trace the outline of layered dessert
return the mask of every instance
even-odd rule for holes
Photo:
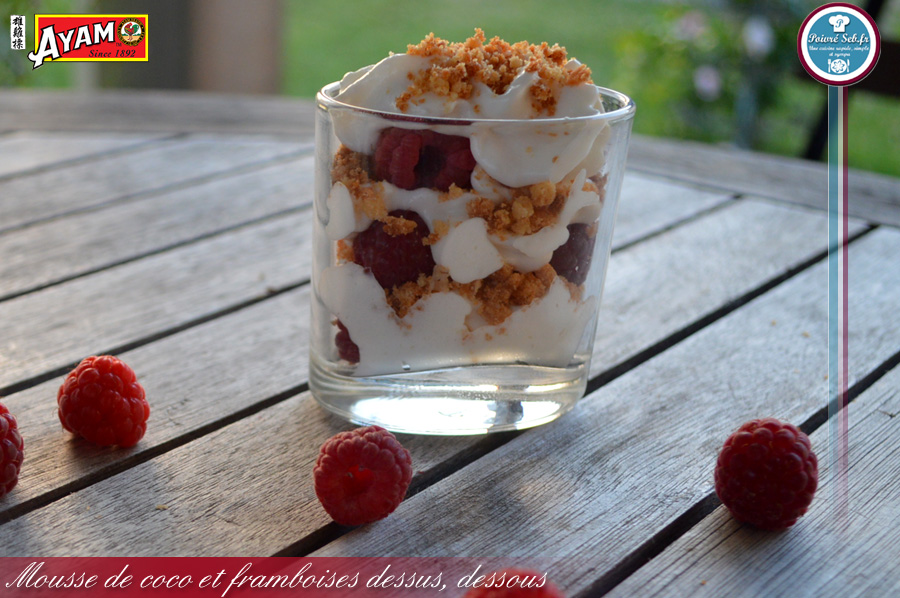
[[[344,77],[332,97],[340,105],[330,112],[335,141],[325,204],[319,208],[317,243],[327,244],[328,264],[314,275],[315,298],[330,320],[327,357],[353,376],[371,376],[471,365],[516,363],[565,368],[581,353],[589,352],[609,244],[612,218],[604,212],[606,146],[610,136],[599,93],[589,70],[556,45],[505,42],[477,32],[463,43],[450,43],[430,35],[420,43]]]

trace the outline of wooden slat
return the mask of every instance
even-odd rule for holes
[[[279,212],[310,204],[312,200],[313,158],[309,156],[265,167],[231,177],[220,177],[207,182],[130,202],[112,204],[106,208],[49,221],[0,235],[0,254],[5,257],[0,263],[0,299],[61,280],[99,269]]]
[[[844,597],[900,596],[900,580],[896,566],[900,559],[900,545],[896,541],[900,531],[900,504],[896,499],[900,492],[900,377],[900,368],[895,368],[850,404],[849,411],[849,444],[845,511],[841,507],[842,500],[829,449],[830,424],[822,426],[810,437],[820,462],[820,486],[807,515],[785,533],[765,533],[737,523],[722,505],[657,557],[615,588],[610,596],[670,596],[700,594],[714,596],[772,596],[811,597],[837,595]]]
[[[311,138],[313,131],[314,102],[306,99],[212,94],[169,91],[121,91],[90,94],[25,90],[1,90],[0,102],[5,108],[0,114],[0,129],[20,130],[125,131],[255,133]],[[779,156],[773,156],[692,142],[652,138],[634,135],[629,152],[629,165],[639,170],[679,180],[718,186],[724,190],[763,196],[822,209],[826,208],[826,167],[820,164]],[[870,221],[900,226],[900,179],[852,170],[849,179],[851,215]]]
[[[680,219],[693,212],[700,210],[721,198],[717,196],[709,196],[699,192],[695,197],[690,188],[677,186],[667,183],[663,184],[641,177],[635,177],[626,187],[623,195],[632,222],[630,235],[625,236],[628,240],[653,233],[655,227],[669,225],[658,220],[655,215],[659,208],[659,197],[672,196],[679,197],[680,201],[676,204],[680,209],[667,211],[672,219]],[[93,468],[84,468],[77,470],[78,476],[64,475],[56,468],[40,465],[36,469],[22,475],[34,477],[29,481],[23,479],[22,486],[28,487],[30,491],[23,491],[7,501],[8,508],[60,487],[77,482],[78,477],[92,474]],[[52,463],[53,456],[59,453],[57,423],[54,418],[45,419],[42,426],[34,430],[27,430],[27,436],[32,440],[29,445],[29,463]],[[261,338],[261,331],[244,331],[247,326],[245,320],[236,316],[229,316],[221,320],[222,331],[216,326],[210,330],[209,325],[203,325],[201,334],[208,335],[214,347],[231,347],[234,342],[229,331],[233,328],[242,331],[237,333],[254,339],[254,343],[276,345],[275,341]],[[58,378],[24,392],[13,395],[6,400],[14,410],[20,415],[20,419],[34,421],[29,414],[22,415],[22,411],[16,411],[17,405],[19,410],[25,409],[31,405],[40,404],[41,398],[53,395],[59,383]],[[252,321],[257,323],[262,330],[278,330],[280,318],[278,312],[252,306],[248,311],[253,312]],[[121,234],[114,229],[114,219],[109,222],[104,222],[94,232],[102,239],[105,226],[112,228],[111,237],[115,239],[121,236],[127,237],[129,243],[140,243],[133,234]],[[157,351],[161,351],[166,355],[180,355],[180,353],[168,346],[167,340],[136,351],[139,356],[148,351],[152,354]],[[305,177],[310,175],[306,168],[309,164],[310,158],[303,158],[297,166],[304,165],[301,169],[288,165],[272,167],[279,170],[286,169],[292,174]],[[601,340],[597,342],[599,347],[614,349],[617,356],[628,355],[621,350],[619,338],[611,336],[608,342]],[[306,341],[298,335],[289,344],[284,338],[280,348],[272,351],[290,353]],[[262,396],[274,395],[289,389],[291,385],[280,385],[276,390],[264,384],[256,384]],[[191,428],[185,421],[193,421],[189,416],[177,412],[175,416],[179,422],[178,432],[182,433]],[[87,247],[73,247],[68,250],[79,255],[78,261],[84,261]],[[801,224],[789,219],[785,230],[804,230],[801,217]],[[298,363],[296,367],[300,374],[297,383],[306,382],[306,366]],[[222,390],[212,386],[210,390],[218,395],[231,395],[233,391],[226,388]],[[762,211],[765,218],[780,215],[790,215],[790,212],[777,210],[773,213]],[[650,317],[649,310],[645,311],[628,309],[636,316]],[[39,441],[41,446],[47,446],[46,450],[34,447],[36,440],[45,436],[50,437],[49,441]],[[717,230],[721,227],[700,224],[698,231]],[[173,194],[175,203],[181,201],[190,202],[190,197],[181,198],[181,192]],[[153,219],[142,216],[138,216],[136,221],[150,225]],[[157,443],[166,442],[175,436],[163,434]],[[201,344],[199,340],[185,341],[192,348]],[[104,467],[110,464],[104,458],[98,462],[98,467]],[[273,178],[266,170],[259,171],[265,179]],[[225,417],[227,409],[215,412],[217,417]],[[697,308],[702,309],[705,304],[698,295]],[[189,360],[187,356],[181,356],[176,359],[175,363]],[[246,358],[233,358],[233,362],[247,363]],[[37,268],[43,260],[30,264],[29,268]],[[739,210],[734,217],[743,218],[744,210]],[[211,182],[212,194],[220,184]],[[194,425],[199,426],[208,424],[210,420],[204,420]],[[297,231],[297,238],[304,237],[304,231]],[[795,250],[800,251],[806,249],[798,245],[794,245]],[[308,246],[296,250],[309,253]],[[119,208],[110,208],[108,212],[123,211]],[[165,234],[160,230],[155,230],[154,236]],[[143,315],[132,312],[134,316],[144,320]],[[747,236],[746,240],[751,243],[755,237]],[[209,350],[197,350],[202,354],[208,354]],[[649,218],[640,218],[641,213],[647,214]],[[251,368],[253,372],[264,371],[258,368]],[[77,219],[72,217],[62,221],[67,222]],[[163,205],[162,208],[164,212],[171,207]],[[145,441],[141,449],[146,449],[148,441]],[[306,194],[300,189],[298,192],[301,197]],[[272,389],[268,394],[264,394],[264,389]],[[78,226],[89,226],[88,221]],[[614,298],[618,291],[613,290],[612,294]],[[625,252],[625,259],[628,259],[629,252]],[[27,251],[28,255],[33,255],[33,251]],[[255,201],[256,198],[252,196],[248,199]],[[199,226],[195,221],[191,226]],[[693,236],[694,232],[688,232],[689,236]],[[192,392],[190,396],[200,396]],[[188,193],[195,192],[193,187]],[[180,263],[182,261],[179,257],[176,261]],[[127,355],[132,360],[130,351]],[[91,218],[98,217],[92,213]],[[133,306],[135,310],[141,306]],[[783,255],[790,255],[789,251]],[[615,317],[622,317],[621,313]],[[595,362],[595,369],[599,366]],[[93,234],[87,236],[94,238]],[[631,347],[636,348],[632,342]],[[191,336],[192,339],[200,338]],[[46,460],[42,455],[47,455]]]
[[[304,396],[265,410],[216,432],[0,527],[0,537],[23,537],[25,543],[10,545],[9,554],[65,552],[69,542],[63,527],[38,539],[24,530],[51,525],[57,514],[76,512],[79,521],[65,527],[88,527],[77,538],[79,553],[109,554],[117,546],[131,546],[136,554],[152,554],[162,544],[178,554],[259,554],[264,548],[271,554],[320,529],[328,520],[312,496],[307,476],[320,442],[333,433],[337,426]],[[308,341],[294,323],[281,332],[286,312],[271,300],[171,337],[125,354],[146,381],[151,396],[160,396],[165,419],[155,418],[157,429],[136,450],[149,450],[177,434],[193,434],[194,428],[224,417],[247,405],[285,391],[305,378],[305,356],[297,356]],[[95,461],[79,468],[59,460],[60,443],[66,441],[51,409],[35,412],[41,396],[48,402],[59,383],[59,379],[8,397],[11,406],[21,405],[29,419],[41,418],[29,431],[36,462],[9,499],[18,504],[100,471],[128,455],[88,453]],[[723,221],[747,219],[754,209],[772,221],[772,230],[796,241],[771,258],[784,266],[805,258],[803,218],[820,225],[820,216],[748,201],[749,209],[737,204],[708,215],[692,224],[699,248],[708,245],[702,231],[730,231]],[[403,437],[416,459],[415,468],[426,471],[460,460],[459,452],[476,450],[481,440]],[[102,496],[111,491],[113,495],[146,494],[149,503],[138,502],[127,514],[128,524],[118,532],[98,528],[109,504]],[[623,328],[640,328],[642,322],[671,303],[666,295],[645,292],[621,314]],[[694,277],[731,276],[735,285],[749,285],[772,273],[772,266],[762,261],[738,276],[727,260],[715,260],[719,270],[695,269]],[[239,445],[245,454],[255,454],[252,486],[260,492],[278,478],[279,491],[250,500],[251,493],[234,490],[245,484],[249,473],[233,466],[232,445]],[[671,246],[676,229],[616,254],[614,261],[629,254],[644,255],[628,262],[641,269],[647,258]],[[142,539],[139,529],[160,517],[151,505],[177,503],[184,514],[156,533],[153,541]],[[227,541],[207,526],[183,525],[181,517],[196,518],[204,512],[236,522]],[[659,276],[685,281],[684,292],[694,296],[702,311],[706,290],[677,268],[663,268]],[[751,226],[732,233],[739,238],[735,245],[741,252],[760,252],[767,241]],[[600,337],[597,351],[614,350],[621,337]],[[240,374],[219,375],[240,363]],[[278,370],[286,362],[295,364],[293,373]],[[180,367],[185,369],[168,382],[169,370]],[[236,339],[253,339],[243,347],[232,347]],[[77,513],[82,504],[92,504],[91,512]],[[270,376],[272,381],[256,382],[258,376]],[[294,301],[292,292],[277,301]],[[607,294],[615,299],[616,287],[610,287]],[[645,280],[645,289],[660,281]],[[197,463],[184,470],[180,463]],[[194,350],[204,359],[189,357]],[[108,514],[118,523],[120,514]]]
[[[527,431],[504,446],[408,500],[389,519],[357,530],[326,546],[318,555],[541,555],[559,557],[591,555],[590,562],[564,560],[552,576],[571,596],[583,590],[712,491],[712,470],[721,441],[742,422],[765,414],[800,423],[825,406],[827,395],[827,303],[825,299],[827,265],[824,261],[607,385],[578,405],[571,415],[546,426]],[[896,255],[900,248],[900,233],[885,230],[872,233],[850,246],[850,258],[855,274],[850,302],[851,328],[878,323],[878,339],[891,339],[893,350],[888,353],[880,340],[859,347],[850,363],[851,384],[880,365],[895,352],[900,323],[895,316],[900,289]]]
[[[123,555],[266,556],[330,521],[315,497],[310,475],[320,446],[329,436],[346,427],[318,408],[307,393],[288,400],[232,426],[207,435],[189,445],[71,495],[36,512],[19,518],[0,526],[0,535],[7,544],[0,549],[3,556],[36,554]],[[472,442],[471,438],[406,438],[402,440],[410,446],[420,472],[438,465],[441,457],[456,454],[458,447]],[[44,518],[52,512],[67,514],[57,521]],[[131,483],[139,478],[145,486],[137,492]],[[273,460],[282,468],[277,471],[268,468]],[[251,431],[262,430],[264,437]],[[254,452],[263,448],[264,456]],[[46,541],[53,536],[58,542]]]
[[[622,364],[640,352],[668,338],[768,281],[780,277],[825,251],[823,234],[828,220],[824,214],[800,208],[791,208],[764,200],[744,199],[720,210],[714,218],[697,219],[666,233],[654,251],[617,252],[610,263],[606,287],[600,309],[591,374],[596,375]],[[640,320],[634,320],[630,312],[648,303],[647,292],[660,296],[655,308],[642,313]],[[865,228],[859,221],[849,223],[850,235],[855,234]]]
[[[155,135],[94,133],[89,134],[26,132],[19,132],[0,138],[0,179],[19,173],[71,160],[84,158],[95,155],[120,151],[140,145],[162,137]]]
[[[628,163],[631,168],[684,181],[698,182],[728,190],[767,197],[823,210],[827,210],[827,166],[819,163],[781,156],[775,156],[694,142],[677,141],[636,136],[629,147]],[[849,214],[867,221],[900,226],[900,179],[851,169],[848,177],[849,195]]]
[[[267,285],[293,284],[309,277],[311,239],[310,212],[294,221],[297,230],[290,234],[283,231],[274,237],[255,227],[241,234],[233,244],[229,236],[132,263],[40,291],[36,298],[26,295],[0,303],[0,340],[0,355],[0,388],[78,360],[87,353],[111,348],[157,332],[154,326],[166,328],[184,321],[173,307],[160,319],[159,288],[169,288],[160,277],[189,278],[185,286],[174,285],[164,304],[181,302],[185,293],[194,293],[189,311],[196,316],[227,307],[228,286],[224,283],[210,306],[200,298],[211,288],[209,280],[221,279],[223,265],[231,258],[252,270],[251,256],[263,255],[259,268],[270,266],[297,272],[297,279]],[[102,252],[93,247],[111,243],[118,247],[133,241],[127,236],[120,240],[119,224],[105,219],[104,211],[87,213],[86,218],[97,218],[109,228],[100,232],[97,238],[81,236],[65,247],[75,263],[82,252],[102,261]],[[653,217],[640,218],[640,213],[651,214],[657,206],[652,193],[640,193],[644,180],[638,179],[628,187],[636,195],[627,202],[635,223],[630,228],[633,239],[654,232],[654,227],[668,224]],[[37,264],[31,261],[42,257],[41,252],[33,253],[14,246],[26,237],[11,232],[13,246],[5,248],[22,258],[10,260],[21,273],[19,284],[28,284],[30,266],[40,273],[59,266]],[[696,199],[684,196],[679,209],[666,211],[671,218],[684,218],[718,200],[700,192]],[[125,303],[122,295],[111,295],[103,289],[126,285],[135,296]],[[96,326],[90,321],[98,309],[110,313],[111,322]],[[256,244],[251,252],[233,257],[242,244]],[[189,260],[197,271],[189,273],[183,269],[182,260]],[[683,193],[683,187],[668,185],[674,195]],[[238,293],[233,300],[238,303],[249,298]],[[79,322],[77,334],[71,328],[73,320]],[[223,255],[216,246],[229,245]],[[67,217],[60,226],[64,228],[73,217]],[[297,189],[298,198],[310,191]],[[179,219],[179,211],[165,217]],[[58,249],[50,248],[48,252],[59,256]],[[279,244],[266,251],[268,244]],[[129,213],[123,208],[115,214]],[[195,186],[185,192],[197,192]],[[311,165],[304,159],[305,168]]]
[[[160,445],[226,418],[263,400],[286,392],[307,382],[308,290],[306,286],[120,355],[135,371],[148,396],[152,411],[146,437],[132,450],[99,449],[75,439],[63,430],[55,413],[55,400],[62,376],[3,399],[4,404],[16,415],[23,438],[27,439],[27,466],[23,468],[17,490],[0,503],[0,519],[22,504],[75,483],[122,462],[139,458],[142,453],[159,449]]]
[[[243,166],[297,153],[307,144],[255,139],[238,140],[211,136],[200,136],[164,142],[118,155],[107,155],[97,159],[26,176],[0,181],[0,232],[28,223],[148,193],[199,180],[214,174],[223,175]]]
[[[301,231],[311,227],[308,211],[252,226],[107,270],[0,303],[0,387],[75,363],[87,355],[116,348],[182,325],[242,302],[265,296],[272,290],[304,280],[310,271],[310,235]]]
[[[699,186],[682,184],[674,184],[669,180],[628,170],[623,180],[614,232],[613,247],[620,247],[634,242],[649,234],[665,229],[728,201],[732,196],[726,193],[710,191]]]
[[[23,130],[128,132],[209,132],[239,134],[249,133],[311,138],[313,131],[313,101],[273,96],[251,96],[236,94],[217,94],[176,91],[126,90],[92,93],[17,89],[0,91],[0,129]]]

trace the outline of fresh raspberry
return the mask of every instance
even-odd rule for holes
[[[136,380],[135,374],[131,368],[114,356],[93,356],[84,359],[67,377],[58,392],[58,415],[65,429],[95,444],[102,446],[117,445],[123,447],[133,446],[143,437],[150,412],[144,390]]]
[[[313,473],[316,494],[328,514],[340,525],[357,526],[385,518],[397,508],[404,498],[412,477],[411,457],[409,453],[389,431],[377,426],[369,426],[339,433],[323,444]]]
[[[517,568],[506,568],[487,575],[480,586],[471,588],[463,598],[564,598],[562,592],[546,579],[546,574],[529,570]],[[544,578],[544,584],[540,587],[535,586]]]
[[[413,130],[398,128],[389,128],[382,131],[377,142],[374,156],[376,177],[408,190],[425,187],[447,191],[453,183],[462,188],[470,188],[471,175],[476,163],[470,149],[469,139],[465,137],[446,135],[427,130]]]
[[[360,358],[359,348],[351,338],[347,329],[339,319],[336,323],[339,329],[335,337],[335,343],[340,358],[352,363],[358,363]]]
[[[565,243],[554,251],[550,263],[558,275],[562,276],[575,285],[581,285],[586,279],[591,263],[596,234],[592,235],[588,224],[580,223],[575,223],[568,226],[569,237]]]
[[[808,436],[793,425],[771,418],[748,421],[727,439],[719,455],[715,472],[715,489],[721,501],[739,521],[746,522],[762,529],[784,529],[794,524],[806,511],[813,498],[818,482],[817,457],[812,451]]]
[[[417,213],[407,210],[390,211],[390,216],[399,217],[415,222],[416,226],[412,232],[393,236],[385,231],[385,226],[382,222],[376,221],[354,239],[353,246],[354,262],[371,271],[383,289],[388,289],[417,280],[420,274],[431,274],[435,266],[431,248],[423,243],[430,234],[430,228]]]
[[[16,419],[2,403],[0,403],[0,499],[14,488],[18,481],[18,477],[24,456],[23,447],[23,440],[18,431]]]

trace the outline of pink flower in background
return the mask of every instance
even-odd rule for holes
[[[709,65],[704,65],[695,69],[693,76],[694,86],[698,96],[705,101],[714,101],[720,97],[722,89],[722,80],[720,72],[716,67]]]
[[[708,28],[706,17],[700,11],[690,11],[682,16],[675,25],[674,34],[677,39],[685,41],[692,41],[697,39],[704,34],[705,34]]]
[[[769,55],[773,50],[775,46],[775,39],[774,32],[769,22],[765,17],[757,16],[752,16],[745,23],[742,32],[742,37],[745,50],[748,56],[754,59],[761,59]]]

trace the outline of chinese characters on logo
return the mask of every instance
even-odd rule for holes
[[[25,17],[22,15],[12,15],[10,18],[10,29],[11,49],[16,50],[20,50],[25,49]]]

